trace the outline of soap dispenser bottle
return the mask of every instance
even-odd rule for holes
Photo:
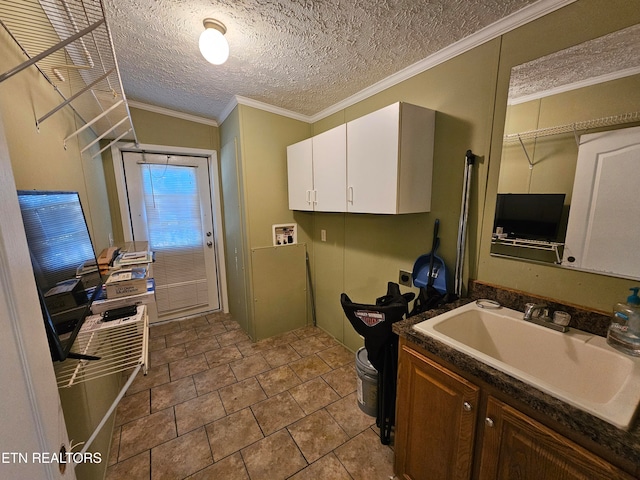
[[[630,289],[633,293],[627,297],[627,303],[619,303],[614,306],[613,318],[607,333],[607,343],[617,349],[627,354],[635,356],[640,356],[640,296],[638,296],[639,287],[634,287]]]

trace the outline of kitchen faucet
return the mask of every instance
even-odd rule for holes
[[[568,331],[568,327],[566,326],[553,323],[549,315],[549,309],[546,304],[530,303],[526,303],[524,313],[523,320],[564,333]]]
[[[523,319],[529,321],[535,318],[549,318],[549,312],[546,304],[526,303],[525,308]]]

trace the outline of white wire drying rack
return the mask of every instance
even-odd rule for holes
[[[148,315],[144,306],[139,306],[137,316],[118,324],[102,324],[102,328],[90,328],[102,323],[99,319],[100,315],[95,315],[87,318],[85,324],[77,336],[71,351],[86,356],[100,357],[96,360],[78,359],[67,358],[65,361],[54,364],[58,388],[67,388],[76,384],[96,379],[105,376],[127,371],[140,366],[145,374],[148,367]]]
[[[36,113],[35,125],[37,129],[45,128],[45,122],[63,107],[71,108],[84,125],[62,140],[65,147],[68,141],[87,128],[92,129],[97,138],[82,147],[82,153],[103,139],[111,139],[111,143],[92,155],[95,157],[117,140],[129,140],[138,143],[122,85],[109,28],[106,21],[102,0],[1,0],[0,5],[0,24],[16,43],[26,59],[5,72],[0,72],[0,83],[31,67],[37,68],[60,96],[61,103],[48,112],[38,112],[38,106],[34,100],[33,108]]]
[[[100,357],[96,360],[76,359],[67,358],[64,362],[54,364],[58,388],[66,388],[106,376],[130,371],[129,377],[89,439],[85,442],[81,453],[85,453],[113,413],[122,398],[141,369],[146,376],[148,367],[148,323],[147,306],[141,305],[134,317],[106,324],[101,322],[99,314],[88,318],[76,338],[70,351],[87,356]]]

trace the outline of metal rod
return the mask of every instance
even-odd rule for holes
[[[118,141],[130,132],[132,131],[132,128],[131,128],[125,132],[112,141],[107,145],[91,157],[94,158],[100,154],[105,150]]]
[[[454,282],[454,293],[460,297],[462,293],[464,262],[466,243],[466,226],[468,219],[470,192],[473,165],[476,157],[471,150],[467,150],[465,157],[465,162],[464,179],[462,197],[461,215],[459,223],[459,227],[457,247],[457,251],[456,268]]]
[[[109,113],[123,103],[123,100],[120,100],[105,111],[101,114],[97,116],[89,122],[65,138],[63,142],[65,143],[71,138],[77,135],[83,131],[88,128],[94,123]]]
[[[520,136],[518,134],[518,139],[523,150],[527,160],[529,164],[529,168],[530,170],[533,169],[534,165],[531,160],[527,150]]]
[[[125,101],[125,107],[128,116],[130,120],[131,129],[134,139],[134,143],[137,149],[139,146],[139,142],[136,133],[135,128],[131,119],[131,115],[129,107],[122,82],[118,64],[119,63],[115,62],[115,68],[117,73],[117,77],[122,97]],[[111,49],[114,60],[116,58],[116,54],[114,46],[112,34],[108,24],[105,23],[105,26]],[[104,10],[104,4],[101,0],[100,4],[103,12],[103,17],[106,17],[106,13]]]
[[[66,12],[70,22],[75,32],[78,32],[78,27],[72,12],[68,4],[65,0],[60,0]],[[81,38],[80,41],[85,58],[90,69],[94,67],[94,63],[92,58],[84,42],[84,39]]]
[[[91,436],[85,443],[80,453],[83,454],[86,452],[109,418],[115,409],[140,370],[142,365],[139,363],[129,377],[126,383],[123,387],[114,401],[94,431]]]
[[[45,58],[49,55],[64,47],[94,30],[105,22],[104,18],[103,18],[86,28],[54,46],[48,49],[34,57],[11,69],[0,76],[0,83]]]
[[[112,67],[112,69],[84,88],[75,94],[71,97],[67,99],[41,118],[37,120],[36,125],[39,125],[51,116],[61,109],[86,92],[102,81],[112,73],[114,70]]]
[[[90,143],[83,148],[80,152],[81,154],[83,153],[92,146],[96,143],[98,142],[128,119],[128,116],[125,116],[124,118],[107,130],[101,135],[95,139]]]

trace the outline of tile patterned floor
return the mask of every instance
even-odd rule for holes
[[[118,407],[106,480],[168,479],[271,480],[386,480],[393,476],[393,450],[380,443],[374,418],[361,413],[356,400],[356,377],[354,355],[325,333],[315,327],[307,327],[253,344],[228,314],[217,313],[207,316],[153,326],[150,330],[150,366],[148,375],[137,377]]]

